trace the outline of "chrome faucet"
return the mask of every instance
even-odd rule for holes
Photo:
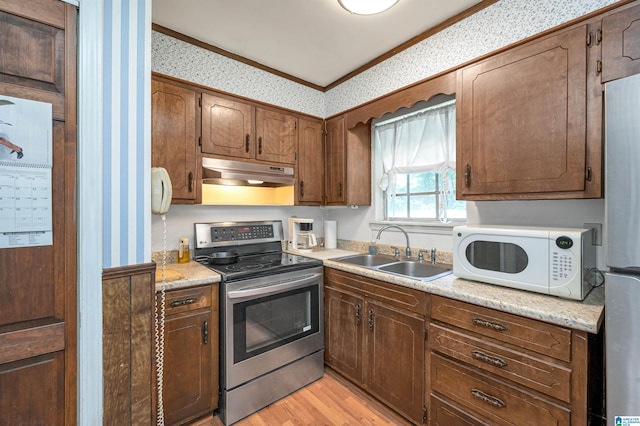
[[[436,248],[432,248],[431,251],[430,255],[431,259],[431,264],[436,264]]]
[[[390,228],[396,228],[401,231],[404,235],[406,239],[406,249],[405,253],[407,258],[411,258],[411,252],[409,240],[409,237],[405,230],[400,227],[401,226],[395,225],[387,225],[380,229],[377,235],[376,239],[380,239],[380,236],[383,231]]]

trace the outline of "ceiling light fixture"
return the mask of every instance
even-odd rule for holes
[[[339,4],[345,9],[351,13],[361,15],[373,15],[387,10],[396,4],[399,0],[338,0]]]

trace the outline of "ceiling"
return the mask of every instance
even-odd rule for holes
[[[152,22],[156,24],[293,77],[315,86],[326,87],[398,46],[477,4],[482,0],[401,0],[389,10],[381,14],[366,16],[350,14],[335,0],[152,0]]]

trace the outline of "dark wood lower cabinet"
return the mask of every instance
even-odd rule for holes
[[[336,270],[325,268],[325,363],[415,424],[423,424],[424,390],[424,362],[425,340],[424,299],[428,295],[418,291]]]
[[[207,285],[167,292],[165,303],[166,307],[163,388],[164,416],[166,425],[182,424],[210,412],[217,408],[218,394],[218,285]]]

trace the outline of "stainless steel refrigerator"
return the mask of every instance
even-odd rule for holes
[[[605,89],[605,201],[606,263],[610,270],[606,277],[605,293],[606,385],[607,425],[630,424],[640,424],[640,74],[607,83]],[[628,417],[638,417],[637,423]]]

